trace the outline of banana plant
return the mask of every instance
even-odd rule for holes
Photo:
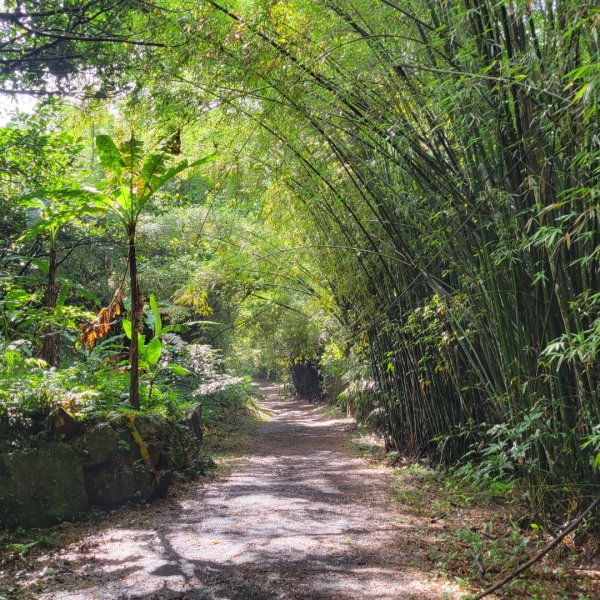
[[[119,147],[109,135],[98,135],[95,139],[99,158],[106,175],[102,201],[106,209],[114,213],[123,226],[127,236],[130,295],[130,346],[129,350],[130,382],[129,398],[132,408],[139,410],[140,406],[139,383],[140,343],[141,320],[144,307],[144,302],[138,279],[136,236],[139,217],[156,191],[186,169],[203,164],[212,159],[212,154],[190,163],[186,160],[174,162],[174,155],[178,153],[177,145],[167,143],[164,148],[156,152],[143,155],[143,144],[132,135],[128,141]],[[158,340],[151,348],[145,347],[145,360],[156,355]]]
[[[180,376],[186,376],[191,373],[182,366],[171,362],[160,361],[161,355],[166,348],[161,338],[164,334],[171,333],[177,331],[179,326],[168,325],[163,327],[162,321],[155,296],[152,293],[149,298],[150,311],[148,321],[152,330],[152,337],[148,343],[146,343],[146,337],[142,333],[138,332],[139,369],[149,374],[149,383],[148,400],[150,403],[155,382],[160,374],[167,371]],[[128,339],[132,340],[132,322],[125,318],[122,322],[125,333]]]

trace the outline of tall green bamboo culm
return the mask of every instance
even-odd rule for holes
[[[534,509],[580,503],[598,490],[597,457],[600,453],[599,369],[596,356],[600,339],[598,261],[598,55],[597,14],[591,1],[530,2],[465,0],[394,2],[366,0],[295,0],[292,20],[245,4],[234,9],[212,0],[205,15],[219,23],[203,40],[212,49],[227,46],[218,58],[229,68],[210,72],[210,87],[203,67],[187,65],[180,82],[192,94],[214,97],[274,141],[278,167],[268,175],[291,194],[305,225],[306,242],[320,249],[314,254],[345,328],[344,347],[364,349],[377,385],[388,444],[402,451],[456,465],[468,454],[481,478],[508,477],[524,482]],[[257,98],[256,104],[237,102],[231,90]],[[226,44],[235,36],[240,46]]]

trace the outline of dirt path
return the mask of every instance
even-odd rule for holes
[[[330,420],[315,405],[280,399],[276,386],[260,383],[265,399],[262,404],[272,412],[272,419],[262,427],[248,449],[248,461],[227,478],[199,487],[172,502],[155,507],[137,524],[108,528],[74,545],[48,572],[38,574],[37,581],[45,581],[45,590],[35,596],[46,599],[164,599],[176,598],[221,600],[304,599],[353,599],[460,598],[459,589],[429,575],[428,544],[436,544],[435,532],[427,522],[401,513],[388,497],[389,473],[385,468],[375,468],[347,450],[349,420]]]

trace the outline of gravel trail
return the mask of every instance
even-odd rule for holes
[[[47,573],[37,573],[36,582],[45,581],[45,589],[35,596],[45,599],[113,599],[284,600],[319,599],[353,600],[427,598],[460,598],[459,589],[429,574],[428,548],[440,543],[437,530],[425,520],[404,514],[389,498],[390,469],[373,466],[347,449],[351,420],[327,418],[316,405],[279,398],[277,385],[258,382],[265,399],[260,403],[273,414],[270,421],[262,425],[246,450],[248,459],[226,478],[196,487],[178,498],[148,509],[148,515],[137,524],[106,528],[73,545]]]

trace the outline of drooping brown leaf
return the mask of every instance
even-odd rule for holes
[[[95,318],[91,322],[80,325],[80,342],[83,347],[89,349],[93,348],[98,340],[103,338],[109,331],[111,326],[111,320],[116,316],[121,315],[121,304],[125,296],[123,289],[119,288],[115,293],[109,305],[101,309]]]

